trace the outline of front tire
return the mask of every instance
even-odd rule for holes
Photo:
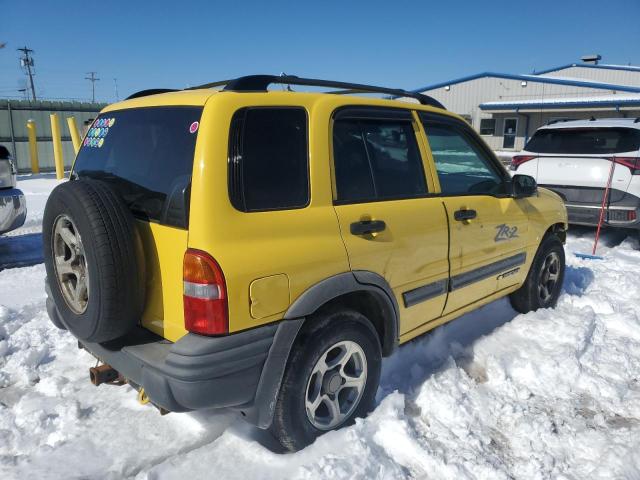
[[[286,450],[295,451],[310,445],[321,434],[353,423],[357,417],[363,417],[372,410],[380,378],[381,360],[381,349],[378,337],[370,322],[360,313],[350,310],[338,310],[327,313],[316,319],[309,319],[310,324],[300,335],[293,346],[276,402],[273,422],[270,428],[271,433]]]
[[[510,295],[510,302],[513,308],[520,313],[525,313],[543,308],[552,308],[556,306],[561,291],[565,270],[565,255],[563,243],[558,236],[551,234],[544,238],[539,247],[528,275],[522,287]]]

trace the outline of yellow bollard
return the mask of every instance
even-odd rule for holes
[[[39,164],[37,144],[37,138],[36,125],[34,121],[30,119],[27,122],[27,127],[29,144],[31,165],[31,170],[33,174],[39,174]]]
[[[53,143],[54,157],[56,173],[56,178],[59,180],[64,178],[64,163],[62,145],[61,137],[60,132],[60,127],[58,115],[55,113],[50,114],[52,138]]]
[[[81,141],[80,138],[75,119],[75,117],[67,117],[67,122],[74,149],[75,154],[77,155],[81,145]]]

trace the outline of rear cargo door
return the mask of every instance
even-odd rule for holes
[[[144,256],[146,296],[141,325],[173,342],[185,334],[182,293],[182,263],[188,240],[189,196],[195,146],[202,107],[150,107],[107,112],[100,115],[89,130],[74,165],[72,176],[98,179],[108,184],[122,197],[136,219],[142,242],[139,254]]]
[[[538,155],[536,178],[539,185],[566,187],[558,190],[567,203],[599,203],[602,199],[602,190],[606,185],[614,156],[620,159],[637,158],[640,147],[640,130],[625,128],[602,128],[552,128],[539,130],[527,145],[526,151]],[[628,188],[632,177],[632,170],[623,163],[616,163],[611,186],[613,190],[611,199],[614,203]],[[524,169],[517,173],[528,173]],[[570,187],[580,187],[575,190]]]
[[[557,187],[565,187],[556,190],[567,203],[583,203],[588,204],[601,203],[603,190],[606,186],[612,164],[612,158],[586,155],[574,156],[564,156],[539,156],[538,161],[538,169],[537,182],[542,186]],[[632,177],[631,170],[623,165],[616,163],[611,185],[612,191],[611,198],[612,202],[617,201],[628,189]],[[635,155],[634,151],[625,155]]]

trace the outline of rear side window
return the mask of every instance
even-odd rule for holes
[[[100,115],[92,124],[75,161],[73,177],[89,177],[99,179],[111,185],[119,193],[136,217],[168,225],[186,228],[188,221],[188,195],[191,178],[198,125],[202,111],[202,107],[154,107],[107,112]]]
[[[527,144],[525,150],[537,153],[573,154],[610,154],[636,151],[640,149],[640,130],[625,128],[559,128],[555,129],[544,129],[538,130]]]
[[[345,119],[335,121],[333,129],[333,142],[336,189],[336,198],[339,203],[345,203],[420,197],[427,193],[424,171],[413,128],[410,121]]]
[[[242,109],[235,113],[231,123],[229,147],[229,191],[231,202],[236,209],[245,212],[302,208],[309,203],[309,194],[307,115],[303,108],[285,108],[257,107]]]

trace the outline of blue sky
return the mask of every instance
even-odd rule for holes
[[[35,50],[37,94],[47,97],[88,99],[91,95],[90,82],[83,80],[87,71],[98,71],[96,98],[105,101],[115,101],[114,78],[118,79],[119,97],[147,87],[182,87],[251,73],[285,73],[407,88],[413,88],[487,70],[522,73],[577,61],[585,53],[600,53],[606,63],[640,65],[640,0],[468,1],[315,1],[241,1],[209,2],[196,0],[143,2],[114,0],[92,1],[0,0],[0,43],[8,42],[0,52],[0,98],[18,95],[25,78],[19,65],[17,48],[26,45]]]

